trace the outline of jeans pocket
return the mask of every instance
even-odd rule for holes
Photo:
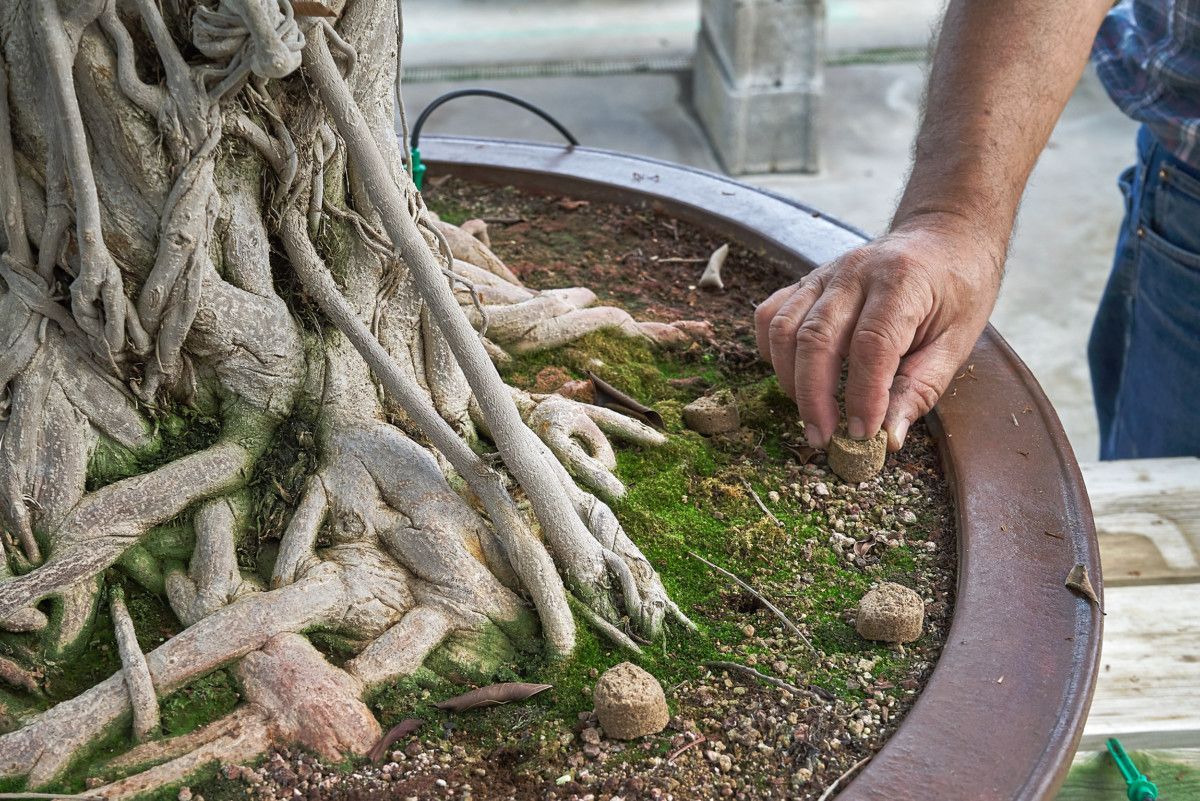
[[[1192,248],[1177,243],[1178,237],[1168,238],[1159,226],[1143,227],[1138,234],[1145,248],[1158,254],[1160,258],[1143,259],[1153,267],[1142,267],[1164,273],[1174,273],[1182,275],[1181,271],[1193,273],[1189,280],[1194,281],[1200,280],[1200,246]],[[1189,236],[1196,237],[1196,233],[1188,231]],[[1155,284],[1160,286],[1163,282],[1156,279]],[[1195,219],[1200,226],[1200,214]]]
[[[1107,458],[1200,455],[1200,426],[1195,425],[1195,400],[1200,391],[1200,274],[1200,256],[1176,247],[1150,231],[1145,231],[1139,253],[1128,348]]]
[[[1148,228],[1156,234],[1160,240],[1169,244],[1180,254],[1189,254],[1200,259],[1200,180],[1185,171],[1179,166],[1168,161],[1163,163],[1154,176],[1147,176],[1153,182],[1151,211]]]

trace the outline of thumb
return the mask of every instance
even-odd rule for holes
[[[906,356],[901,362],[889,393],[889,405],[883,425],[888,437],[888,450],[895,452],[902,447],[909,428],[914,421],[931,411],[957,371],[961,360],[947,349],[932,345]]]

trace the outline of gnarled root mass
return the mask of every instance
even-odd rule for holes
[[[606,328],[668,344],[691,341],[697,326],[640,323],[580,288],[538,292],[524,287],[487,246],[486,225],[452,226],[429,212],[407,176],[393,128],[397,9],[385,0],[325,0],[331,16],[299,17],[286,0],[24,0],[0,9],[0,616],[18,658],[0,663],[0,680],[36,690],[37,661],[82,659],[101,596],[108,591],[122,671],[0,736],[0,777],[48,785],[94,742],[131,722],[136,747],[113,765],[134,775],[94,792],[116,798],[180,779],[208,761],[250,759],[274,742],[296,741],[331,758],[366,752],[380,729],[361,700],[364,691],[415,672],[434,651],[457,668],[482,674],[520,652],[572,653],[578,618],[633,651],[671,622],[690,625],[604,500],[622,494],[610,437],[649,447],[663,436],[632,419],[556,396],[527,395],[504,385],[493,362]],[[262,573],[238,557],[260,507],[259,475],[281,430],[300,425],[311,468],[285,514],[277,555]],[[233,667],[245,702],[229,716],[175,739],[158,740],[158,698],[220,667]],[[144,654],[119,587],[131,580],[166,598],[185,629]],[[318,627],[366,644],[341,668],[328,663],[302,634]]]

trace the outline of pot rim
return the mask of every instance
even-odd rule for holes
[[[988,325],[967,362],[974,368],[955,379],[927,420],[936,439],[954,501],[958,532],[957,592],[952,623],[934,672],[896,732],[837,797],[842,801],[954,799],[1051,799],[1065,778],[1083,730],[1099,667],[1102,624],[1101,611],[1063,586],[1068,573],[1075,564],[1085,564],[1098,593],[1102,593],[1099,551],[1089,502],[1076,459],[1055,412],[1033,375],[995,329]],[[588,199],[649,206],[727,236],[781,260],[796,277],[866,241],[865,233],[793,200],[698,169],[596,149],[429,135],[422,140],[422,159],[432,169],[480,181]]]

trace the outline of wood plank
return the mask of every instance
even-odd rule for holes
[[[1200,459],[1185,457],[1089,463],[1081,466],[1091,500],[1099,538],[1106,586],[1112,587],[1142,584],[1200,581]]]
[[[1163,748],[1200,748],[1200,583],[1187,584],[1110,587],[1105,590],[1105,627],[1100,677],[1081,745],[1082,750],[1103,748],[1105,738],[1117,736],[1128,749]]]
[[[1200,750],[1190,749],[1131,751],[1130,756],[1139,769],[1157,785],[1160,799],[1176,801],[1186,801],[1200,798]],[[1076,757],[1068,778],[1057,796],[1057,801],[1127,801],[1125,784],[1117,768],[1106,752],[1081,752]]]

